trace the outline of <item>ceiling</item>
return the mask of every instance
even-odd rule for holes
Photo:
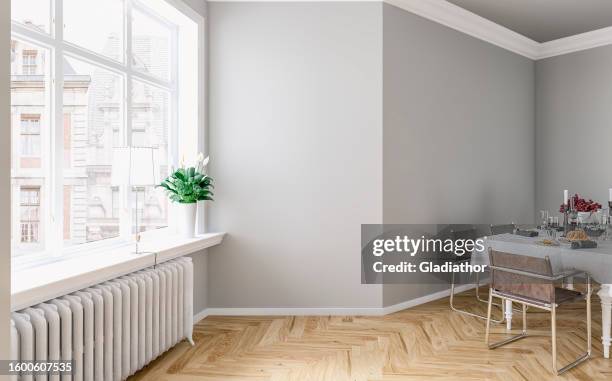
[[[545,42],[586,32],[606,27],[612,26],[612,0],[448,0],[447,1],[516,32],[538,42]]]

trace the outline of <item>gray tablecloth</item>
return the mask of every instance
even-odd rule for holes
[[[571,249],[569,244],[561,243],[561,246],[545,246],[539,245],[535,242],[543,240],[542,235],[538,237],[526,237],[509,234],[502,234],[485,238],[485,250],[479,252],[475,250],[472,255],[472,264],[489,264],[488,251],[489,247],[499,251],[543,258],[549,256],[554,272],[559,272],[571,269],[579,269],[589,272],[596,281],[603,284],[612,284],[612,241],[598,241],[598,247],[590,249]]]

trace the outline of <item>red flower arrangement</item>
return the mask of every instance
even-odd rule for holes
[[[570,198],[573,200],[574,207],[576,211],[581,212],[589,212],[593,213],[602,208],[602,205],[596,202],[591,199],[588,200],[580,198],[579,194],[576,194]],[[561,205],[559,211],[564,214],[566,205]]]

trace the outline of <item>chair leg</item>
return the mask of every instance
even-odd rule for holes
[[[489,326],[487,323],[487,327],[485,337],[486,342],[489,349],[494,349],[505,345],[523,338],[527,337],[526,327],[527,329],[526,320],[526,307],[527,306],[523,305],[523,329],[521,333],[501,341],[491,344],[489,342]],[[490,292],[490,300],[492,300],[491,290]],[[505,301],[502,297],[502,303],[505,303]],[[491,308],[491,302],[488,307]]]
[[[487,310],[486,328],[485,335],[485,343],[489,346],[490,324],[491,322],[492,298],[493,296],[491,292],[491,290],[489,290],[489,296]]]
[[[486,304],[487,302],[488,304],[488,300],[485,300],[480,297],[479,289],[480,283],[480,278],[479,274],[481,273],[476,272],[475,276],[476,280],[476,299],[481,302]],[[494,301],[492,305],[501,307],[503,306],[496,303]]]
[[[592,351],[592,324],[591,317],[592,319],[591,302],[591,298],[592,288],[590,280],[587,283],[586,309],[587,317],[587,353],[590,358]]]
[[[556,331],[556,306],[553,304],[551,311],[551,331],[552,353],[552,365],[554,373],[557,374],[557,354]]]
[[[523,322],[522,327],[522,332],[525,336],[527,333],[527,307],[524,303],[522,306],[522,316]]]
[[[557,369],[557,353],[556,330],[556,306],[553,304],[551,311],[551,330],[552,352],[552,365],[554,374],[559,375],[576,366],[590,358],[591,352],[591,326],[590,317],[591,313],[590,308],[590,290],[589,290],[586,297],[587,311],[587,352],[578,357],[576,360],[560,369]]]
[[[487,318],[486,316],[459,309],[454,306],[455,284],[455,274],[454,271],[451,275],[451,287],[449,303],[450,307],[452,311],[456,312],[481,319],[486,320]],[[491,321],[497,324],[503,323],[505,317],[505,310],[502,304],[502,314],[500,320],[492,319]]]

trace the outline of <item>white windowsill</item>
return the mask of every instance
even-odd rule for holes
[[[134,244],[111,249],[102,253],[80,255],[75,257],[17,271],[12,274],[11,285],[11,310],[14,311],[100,283],[168,260],[196,252],[221,243],[226,233],[207,233],[188,239],[175,236],[171,236],[140,244],[140,250],[149,253],[143,254],[133,254]]]

